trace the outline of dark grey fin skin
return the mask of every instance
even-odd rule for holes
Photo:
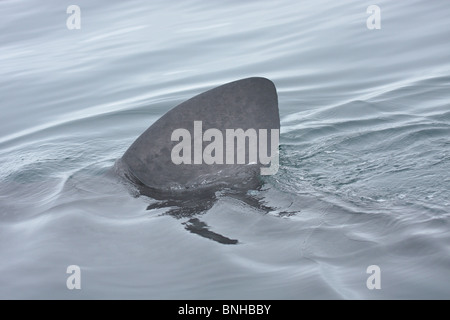
[[[277,91],[274,85],[269,79],[254,77],[231,82],[200,94],[180,104],[169,111],[146,130],[129,148],[116,164],[117,171],[134,183],[142,194],[148,195],[156,199],[184,199],[188,196],[199,196],[225,188],[246,190],[253,189],[261,185],[259,159],[257,164],[173,164],[171,157],[171,150],[179,141],[171,141],[172,132],[176,129],[183,128],[189,130],[192,134],[194,121],[202,121],[203,132],[211,128],[219,129],[225,138],[225,129],[255,129],[258,133],[259,129],[279,129],[280,125]],[[203,141],[203,148],[210,143]],[[248,158],[248,148],[246,148],[246,161]]]
[[[206,224],[193,216],[207,212],[217,201],[216,192],[226,190],[225,194],[240,200],[265,212],[274,211],[247,194],[247,190],[258,190],[262,185],[260,170],[262,163],[248,164],[248,146],[246,150],[246,164],[173,164],[171,157],[171,150],[179,141],[171,141],[172,131],[183,128],[193,133],[193,121],[202,121],[202,131],[212,128],[219,129],[225,137],[225,129],[256,129],[267,129],[268,133],[273,129],[280,129],[277,92],[273,83],[266,78],[254,77],[228,83],[200,94],[182,103],[170,110],[139,136],[115,165],[115,171],[138,189],[139,194],[148,196],[159,201],[148,206],[148,210],[159,208],[169,208],[166,213],[178,219],[191,218],[184,224],[187,231],[222,244],[239,244],[238,240],[229,238],[211,231]],[[210,142],[203,142],[202,150]],[[235,156],[238,149],[235,145]],[[194,150],[192,143],[190,148]]]

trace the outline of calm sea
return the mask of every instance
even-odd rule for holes
[[[348,299],[411,298],[450,298],[450,7],[448,1],[278,1],[120,1],[2,0],[0,10],[0,298],[44,298],[259,299],[343,298]],[[195,216],[211,231],[239,241],[237,245],[224,245],[186,231],[187,218],[178,219],[167,213],[171,208],[146,209],[155,200],[136,196],[109,170],[137,136],[173,106],[203,91],[234,80],[254,76],[268,77],[278,89],[281,124],[281,168],[277,175],[266,178],[264,187],[249,194],[273,210],[268,211],[223,194],[212,208]],[[73,3],[81,8],[81,30],[68,30],[66,8]],[[67,266],[78,265],[81,269],[81,290],[67,290]],[[381,29],[369,30],[366,25],[368,5],[377,4],[381,10]],[[369,290],[366,285],[368,265],[380,266],[381,290]]]

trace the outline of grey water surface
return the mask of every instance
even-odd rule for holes
[[[304,299],[450,298],[450,6],[448,1],[234,1],[70,1],[2,0],[0,10],[0,298],[70,299],[89,298],[208,299]],[[110,170],[115,162],[146,128],[172,107],[197,94],[226,82],[253,76],[268,77],[278,89],[281,124],[280,169],[277,175],[266,177],[262,190],[250,190],[248,195],[271,210],[224,194],[217,194],[217,201],[191,218],[171,216],[172,206],[157,206],[154,199],[137,195]],[[81,7],[81,30],[66,29],[66,8],[73,3]],[[381,9],[381,30],[369,30],[366,25],[368,5],[377,4]],[[67,266],[78,265],[81,269],[81,290],[67,290]],[[381,270],[381,290],[368,290],[366,268],[377,264]],[[224,244],[198,235],[203,231],[235,241]]]

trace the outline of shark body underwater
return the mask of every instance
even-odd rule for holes
[[[266,211],[271,210],[256,199],[247,196],[247,191],[260,188],[263,184],[261,174],[264,170],[268,170],[268,162],[261,159],[269,158],[278,169],[278,147],[280,123],[277,92],[273,82],[265,78],[254,77],[228,83],[200,94],[182,103],[170,110],[141,134],[115,164],[116,172],[134,185],[140,194],[156,199],[158,203],[150,205],[148,209],[171,207],[168,213],[177,218],[192,217],[185,224],[186,229],[203,237],[225,244],[237,244],[238,240],[230,239],[209,230],[208,226],[193,215],[207,211],[215,204],[217,192],[223,192]],[[203,159],[207,149],[213,161]],[[240,138],[230,134],[240,132],[246,134]]]

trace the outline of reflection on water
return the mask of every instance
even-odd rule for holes
[[[224,236],[211,231],[209,229],[208,225],[201,221],[197,218],[193,218],[184,223],[186,225],[185,229],[192,233],[211,240],[218,242],[218,243],[230,245],[231,244],[237,244],[239,241],[235,239],[231,239]]]
[[[445,1],[376,2],[381,9],[381,30],[366,29],[367,7],[372,4],[359,1],[334,2],[323,0],[309,3],[296,1],[230,1],[212,4],[202,1],[95,1],[77,1],[82,11],[81,30],[66,29],[66,2],[0,1],[0,108],[2,115],[0,130],[0,298],[287,298],[449,298],[450,256],[450,178],[450,114],[449,7]],[[170,108],[197,94],[227,82],[255,75],[270,78],[278,89],[281,123],[280,172],[275,176],[265,177],[263,186],[246,194],[219,192],[201,201],[163,201],[140,195],[116,176],[112,167],[135,138]],[[66,287],[66,267],[73,264],[81,266],[82,290],[69,292]],[[381,268],[382,290],[368,290],[366,268],[375,264]]]

